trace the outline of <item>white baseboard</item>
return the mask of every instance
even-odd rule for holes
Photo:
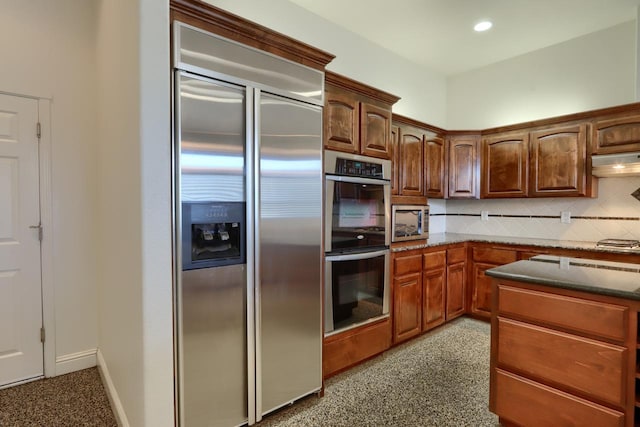
[[[107,367],[106,362],[99,348],[97,351],[97,365],[108,397],[119,427],[130,427],[127,417],[112,380]]]
[[[84,351],[56,357],[55,375],[61,375],[80,370],[95,367],[97,363],[96,357],[97,349],[92,349]]]

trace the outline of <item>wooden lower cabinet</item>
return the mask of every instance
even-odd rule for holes
[[[422,322],[422,273],[418,272],[396,278],[394,278],[394,341],[397,342],[403,341],[417,335],[421,332]]]
[[[447,287],[446,250],[433,251],[423,254],[423,298],[422,317],[423,319],[422,330],[427,331],[436,327],[444,323],[446,319],[446,313],[445,309],[446,305]]]
[[[494,311],[491,320],[491,362],[490,409],[499,416],[502,425],[533,426],[637,426],[640,422],[636,417],[636,365],[638,341],[638,302],[594,294],[493,278],[492,287]]]
[[[466,262],[462,262],[447,266],[447,284],[446,321],[451,320],[464,314],[465,312],[466,277]]]

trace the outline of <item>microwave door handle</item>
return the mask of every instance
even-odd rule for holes
[[[390,252],[387,248],[382,250],[369,252],[352,254],[338,255],[326,256],[326,261],[343,261],[360,260],[373,258],[386,255]]]
[[[381,179],[345,176],[325,175],[327,180],[343,182],[347,182],[361,184],[386,185],[390,185],[390,181]]]

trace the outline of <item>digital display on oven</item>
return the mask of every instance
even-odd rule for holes
[[[336,160],[335,173],[339,175],[344,175],[377,178],[383,179],[383,168],[382,164],[359,161],[343,158],[339,158]]]

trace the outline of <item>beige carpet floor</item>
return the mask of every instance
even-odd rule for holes
[[[117,427],[117,425],[99,375],[97,368],[91,368],[52,378],[40,380],[18,386],[0,390],[0,426],[7,427]]]

